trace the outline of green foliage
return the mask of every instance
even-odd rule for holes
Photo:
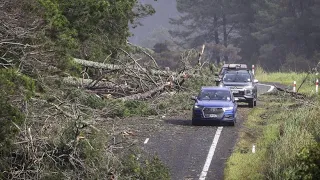
[[[131,175],[130,179],[142,179],[149,180],[158,179],[165,180],[170,179],[169,173],[169,169],[165,167],[157,156],[155,156],[150,159],[139,159],[136,154],[132,154],[125,158],[126,159],[124,164],[123,164],[125,168],[123,173]]]
[[[72,49],[77,47],[78,43],[76,41],[75,37],[77,34],[75,30],[71,27],[70,28],[70,23],[66,17],[64,15],[59,3],[57,1],[53,0],[38,0],[40,4],[44,7],[45,11],[45,18],[47,22],[47,26],[48,30],[47,35],[53,39],[59,47],[58,49],[60,49],[63,47],[64,50],[68,52],[68,50]]]
[[[109,107],[114,108],[113,112],[110,113],[110,116],[113,117],[125,117],[140,116],[141,117],[146,116],[155,115],[159,114],[155,111],[155,109],[151,107],[150,106],[147,102],[141,101],[132,100],[130,101],[122,101],[114,100],[109,103]]]
[[[294,171],[290,171],[285,175],[287,180],[288,179],[305,179],[303,180],[312,179],[317,179],[320,175],[320,143],[316,142],[314,142],[310,145],[302,148],[300,152],[296,154],[296,161],[294,164]]]
[[[261,82],[268,82],[272,83],[277,82],[283,85],[286,85],[289,90],[292,90],[293,86],[293,82],[296,81],[297,85],[297,89],[302,84],[301,89],[300,87],[299,92],[303,93],[310,96],[315,95],[316,95],[315,90],[315,85],[316,79],[320,77],[319,76],[313,73],[308,75],[308,73],[300,73],[292,71],[274,72],[267,73],[264,69],[261,68],[261,66],[257,66],[255,71],[256,79],[257,79]],[[301,83],[305,81],[303,84]]]
[[[319,148],[320,146],[318,140],[320,136],[319,132],[320,128],[318,119],[319,115],[319,108],[313,108],[306,106],[300,106],[296,104],[296,101],[290,100],[290,97],[281,98],[277,95],[262,95],[260,97],[263,104],[263,108],[258,107],[253,110],[244,124],[245,128],[240,131],[240,138],[237,147],[228,161],[226,173],[226,179],[263,179],[264,176],[267,179],[316,179],[319,175],[320,159]],[[250,153],[253,144],[256,144],[256,154]],[[246,160],[254,158],[255,163],[251,164]],[[291,113],[288,113],[288,108]]]
[[[0,114],[0,124],[1,128],[0,135],[0,143],[1,147],[0,150],[0,154],[5,153],[9,153],[11,150],[11,144],[13,139],[19,131],[19,130],[15,125],[15,124],[20,125],[23,123],[24,115],[18,108],[13,106],[14,105],[9,104],[7,99],[3,98],[1,95],[0,100],[0,107],[1,105]]]
[[[171,35],[181,40],[182,44],[186,47],[198,47],[205,43],[213,43],[217,45],[233,45],[241,50],[238,54],[243,58],[237,62],[253,64],[258,63],[269,71],[273,71],[281,69],[300,70],[308,70],[318,62],[314,58],[319,50],[320,38],[319,30],[320,24],[318,20],[320,15],[317,11],[320,6],[320,0],[311,1],[309,0],[303,1],[297,0],[283,1],[285,0],[273,1],[248,0],[239,2],[232,0],[177,0],[177,9],[183,15],[179,18],[170,20],[173,25],[177,25],[177,29],[170,31]],[[210,50],[211,57],[222,55]],[[234,32],[235,36],[230,36]],[[225,28],[228,33],[225,33]]]
[[[154,13],[154,9],[148,5],[144,5],[138,4],[137,0],[122,0],[116,1],[94,0],[73,0],[69,1],[59,0],[39,0],[39,1],[46,11],[46,19],[48,23],[48,28],[47,33],[65,53],[80,58],[97,61],[101,61],[105,59],[106,55],[111,53],[113,57],[117,56],[118,48],[126,46],[126,40],[130,35],[128,22],[135,22],[137,19]],[[138,11],[134,9],[138,7]]]
[[[319,14],[314,11],[319,7],[320,3],[319,1],[300,1],[294,0],[292,1],[265,1],[257,2],[255,5],[257,12],[255,16],[255,26],[257,30],[254,35],[260,42],[261,47],[260,52],[261,63],[270,70],[276,70],[286,62],[285,66],[291,65],[290,59],[287,59],[288,55],[295,56],[303,56],[307,57],[304,59],[305,63],[297,67],[304,70],[309,68],[307,63],[314,65],[312,58],[315,52],[318,48],[315,47],[319,44],[319,34],[314,32],[319,32],[319,24],[314,20],[319,18]],[[305,61],[308,60],[308,63]]]
[[[260,116],[266,113],[264,109],[260,108],[254,108],[249,114],[247,119],[244,123],[245,128],[240,131],[240,138],[236,146],[235,150],[232,154],[227,163],[227,166],[225,172],[225,180],[248,179],[252,180],[257,179],[263,179],[263,173],[262,173],[264,166],[263,161],[265,157],[265,151],[262,149],[270,145],[265,142],[263,137],[269,137],[274,135],[266,131],[263,133],[264,128],[263,123],[264,120]],[[255,154],[251,153],[253,144],[255,144],[257,151]],[[259,140],[260,137],[263,140]]]
[[[40,5],[35,5],[39,10],[44,13],[45,26],[42,30],[47,49],[52,49],[55,53],[55,58],[53,61],[57,67],[63,71],[69,71],[70,74],[78,76],[80,68],[72,63],[72,57],[80,58],[95,61],[104,61],[107,56],[111,54],[111,58],[118,58],[118,54],[119,48],[127,49],[127,38],[131,36],[128,22],[133,23],[140,18],[150,15],[154,13],[154,9],[149,4],[143,5],[136,0],[120,0],[116,1],[96,0],[73,0],[69,1],[59,0],[37,0]]]
[[[114,99],[104,99],[94,94],[85,93],[80,89],[73,89],[68,91],[70,92],[66,96],[71,99],[73,103],[74,102],[78,102],[94,109],[108,109],[108,117],[123,117],[142,116],[157,115],[157,113],[154,108],[150,107],[151,106],[147,103],[149,102],[134,100],[125,101]]]
[[[249,16],[252,15],[249,8],[252,1],[242,1],[241,3],[231,0],[177,0],[177,9],[181,14],[180,18],[175,19],[171,19],[170,23],[177,26],[177,31],[176,29],[169,31],[171,35],[181,41],[180,43],[186,48],[199,48],[203,43],[213,44],[214,47],[207,46],[205,53],[218,63],[221,61],[232,62],[239,60],[238,54],[240,50],[238,44],[242,45],[241,42],[245,45],[252,44],[253,40],[248,37],[248,26],[251,22]],[[246,37],[231,36],[235,29],[242,35],[246,35]],[[248,59],[242,60],[247,62]]]
[[[0,172],[6,171],[9,165],[5,159],[7,155],[11,152],[14,147],[12,143],[15,137],[19,131],[19,126],[21,126],[25,117],[23,111],[22,107],[20,103],[24,103],[33,96],[35,87],[34,81],[26,76],[19,74],[16,69],[0,69],[0,108],[0,159],[1,163],[0,168]],[[18,102],[18,104],[14,102]]]
[[[12,68],[8,69],[0,69],[0,81],[1,91],[2,97],[7,97],[15,95],[17,95],[21,92],[24,96],[25,100],[28,100],[33,94],[35,89],[35,85],[34,81],[30,78],[24,75],[18,73],[16,69],[10,69]]]
[[[215,76],[214,74],[218,72],[220,70],[219,67],[212,64],[205,64],[207,65],[203,67],[199,76],[194,77],[190,79],[189,78],[185,85],[185,87],[186,85],[189,89],[198,91],[201,86],[214,86],[215,84]]]

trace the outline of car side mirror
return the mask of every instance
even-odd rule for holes
[[[195,101],[197,101],[197,97],[195,96],[191,96],[191,99]]]
[[[256,79],[254,79],[254,83],[258,83],[259,81]]]

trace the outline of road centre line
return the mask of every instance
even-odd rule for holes
[[[144,144],[148,143],[149,139],[150,138],[146,138],[144,142]]]
[[[222,131],[223,127],[218,127],[217,131],[216,132],[212,143],[207,156],[206,161],[204,165],[203,169],[200,175],[199,180],[205,180],[206,177],[212,160],[217,144]]]

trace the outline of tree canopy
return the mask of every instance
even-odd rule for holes
[[[243,58],[238,62],[258,63],[270,70],[276,70],[280,67],[287,69],[307,69],[311,66],[317,63],[316,57],[319,49],[319,13],[317,10],[320,0],[308,0],[304,1],[298,0],[272,0],[268,1],[246,0],[237,1],[233,0],[197,0],[193,1],[189,0],[177,0],[177,7],[182,16],[177,19],[172,19],[171,23],[178,26],[183,27],[182,30],[175,30],[170,32],[172,36],[177,37],[184,41],[186,47],[196,47],[204,43],[222,44],[226,47],[231,44],[240,49],[239,55]],[[220,52],[219,58],[223,56]],[[307,60],[302,62],[301,59]]]

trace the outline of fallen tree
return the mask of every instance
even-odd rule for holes
[[[152,68],[139,64],[137,59],[123,49],[119,49],[129,58],[127,60],[117,61],[117,64],[111,64],[96,62],[75,58],[74,57],[74,62],[86,68],[82,73],[83,74],[83,78],[65,77],[63,78],[63,82],[67,84],[87,89],[91,93],[95,93],[105,97],[110,95],[114,98],[118,98],[122,100],[134,100],[150,98],[165,91],[181,90],[184,83],[185,83],[188,78],[200,76],[198,73],[203,65],[199,64],[193,69],[190,65],[190,58],[198,56],[199,59],[194,59],[199,62],[204,50],[204,45],[201,52],[199,53],[193,50],[189,52],[184,52],[180,59],[184,65],[178,72],[167,70],[161,70],[158,66],[155,60],[151,55],[144,52],[147,56],[151,58],[155,65]],[[87,72],[88,68],[96,69],[99,75],[96,77],[89,77]]]

